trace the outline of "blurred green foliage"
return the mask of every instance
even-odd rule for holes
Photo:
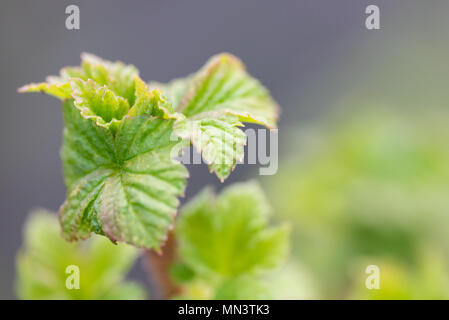
[[[408,265],[395,259],[387,259],[383,261],[378,258],[375,259],[380,271],[380,290],[368,290],[363,284],[366,280],[368,274],[360,272],[365,268],[369,261],[365,261],[365,264],[360,263],[358,267],[359,273],[353,282],[348,298],[357,299],[399,299],[403,300],[418,299],[449,299],[449,292],[448,287],[449,283],[449,279],[447,271],[447,263],[438,252],[427,251],[422,253],[415,265]],[[354,267],[354,272],[357,272]]]
[[[271,295],[270,285],[264,277],[271,271],[282,265],[287,256],[289,229],[286,225],[275,227],[268,225],[271,209],[259,185],[253,181],[245,183],[237,183],[225,189],[220,195],[216,196],[212,190],[207,188],[182,209],[178,225],[176,230],[179,243],[180,263],[173,268],[175,279],[183,284],[184,292],[181,298],[196,299],[253,299],[276,298]]]
[[[91,240],[69,243],[61,237],[59,224],[55,214],[39,209],[31,214],[26,224],[24,238],[24,245],[17,257],[17,274],[16,289],[18,297],[23,299],[145,299],[145,291],[140,285],[124,280],[126,274],[138,256],[138,250],[128,245],[123,244],[113,245],[110,240],[100,236],[94,236]],[[77,266],[79,270],[79,289],[67,289],[66,284],[67,278],[71,276],[72,272],[66,274],[66,268],[72,265]]]
[[[295,259],[302,264],[318,286],[318,298],[449,298],[449,283],[446,275],[449,265],[449,138],[448,113],[441,110],[426,109],[419,112],[415,110],[396,112],[392,109],[376,107],[355,112],[349,109],[314,128],[301,132],[295,131],[290,138],[288,156],[280,164],[278,174],[264,179],[277,212],[293,222],[293,248]],[[369,265],[379,265],[381,284],[380,290],[368,290],[365,286],[365,268]]]

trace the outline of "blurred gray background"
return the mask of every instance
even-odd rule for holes
[[[42,207],[57,211],[65,197],[59,154],[63,126],[59,100],[39,94],[17,94],[16,89],[25,83],[43,81],[46,75],[55,74],[65,65],[78,65],[80,52],[87,51],[110,60],[118,59],[137,66],[143,79],[165,81],[188,74],[198,69],[211,55],[224,51],[237,55],[246,63],[248,70],[265,84],[282,107],[280,139],[284,125],[298,126],[325,112],[334,99],[356,84],[358,79],[355,75],[374,70],[377,53],[386,55],[397,44],[391,40],[393,33],[396,38],[408,37],[413,40],[415,35],[411,30],[421,30],[421,36],[437,42],[446,40],[447,30],[438,29],[438,21],[447,19],[449,15],[447,1],[351,0],[298,0],[268,1],[260,0],[118,1],[2,0],[0,6],[0,95],[1,99],[0,134],[1,147],[0,184],[0,298],[7,299],[15,298],[13,289],[15,255],[22,242],[22,226],[29,211],[35,207]],[[205,166],[189,167],[191,173],[185,199],[188,199],[206,184],[219,185],[218,179],[209,173]],[[377,4],[381,10],[381,30],[369,31],[365,28],[365,7],[370,4]],[[65,27],[65,7],[70,4],[76,4],[80,7],[81,29],[69,31]],[[248,179],[256,166],[240,165],[226,183]],[[134,268],[132,277],[144,278],[140,265]]]

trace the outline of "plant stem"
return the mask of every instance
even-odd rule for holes
[[[152,282],[155,286],[157,290],[157,294],[156,299],[169,299],[178,294],[181,293],[181,287],[176,284],[171,278],[170,273],[170,269],[177,256],[177,244],[175,235],[173,231],[169,231],[167,240],[162,248],[162,252],[158,253],[153,250],[145,250],[144,258],[147,271]]]

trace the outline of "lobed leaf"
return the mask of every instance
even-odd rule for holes
[[[214,278],[238,277],[246,275],[259,275],[280,265],[286,256],[287,250],[288,227],[268,227],[268,221],[269,207],[259,186],[253,182],[236,184],[228,188],[219,196],[215,198],[211,190],[207,189],[200,194],[197,198],[183,208],[177,231],[179,239],[181,259],[198,274]]]
[[[178,122],[178,131],[182,137],[189,138],[194,146],[201,152],[211,171],[215,171],[218,177],[222,182],[234,168],[237,160],[243,160],[243,148],[246,138],[241,130],[236,127],[243,125],[239,121],[257,123],[272,128],[276,127],[279,108],[266,89],[255,79],[248,74],[239,59],[230,54],[220,54],[211,58],[198,72],[183,79],[176,79],[167,84],[152,82],[150,86],[162,89],[172,102],[174,110],[182,112],[187,119]]]
[[[93,120],[84,118],[76,112],[76,108],[71,101],[65,101],[64,108],[66,127],[63,154],[69,191],[67,199],[60,211],[60,218],[64,236],[69,240],[83,239],[89,237],[92,232],[106,235],[113,241],[123,241],[138,246],[158,249],[165,239],[167,231],[171,228],[179,201],[177,197],[183,194],[186,182],[187,172],[184,166],[172,160],[171,150],[178,142],[173,133],[173,121],[145,115],[124,118],[114,138],[106,128],[98,127]]]
[[[175,110],[183,113],[187,118],[205,112],[225,110],[239,117],[240,121],[257,123],[272,128],[276,127],[279,108],[266,89],[255,79],[247,73],[244,66],[240,60],[231,54],[223,53],[213,57],[196,73],[184,79],[177,79],[166,85],[155,83],[155,85],[166,91],[168,96],[171,98]]]

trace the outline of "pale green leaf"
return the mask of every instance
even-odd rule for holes
[[[201,154],[206,163],[208,163],[211,172],[215,172],[221,181],[227,178],[232,170],[234,169],[237,161],[242,161],[244,156],[244,146],[246,143],[246,136],[244,132],[238,128],[242,125],[236,116],[223,112],[210,114],[211,113],[205,113],[198,115],[200,116],[180,120],[176,124],[176,131],[178,135],[184,139],[189,139],[193,145]]]
[[[61,99],[67,99],[72,97],[72,89],[69,83],[70,79],[75,78],[86,81],[90,80],[96,83],[99,87],[103,86],[107,86],[116,96],[121,97],[126,100],[131,107],[134,103],[135,97],[135,79],[138,75],[138,71],[133,65],[126,65],[119,61],[115,62],[108,61],[91,54],[83,53],[81,56],[81,67],[68,67],[61,69],[59,76],[51,76],[46,78],[47,82],[41,83],[33,83],[19,88],[19,92],[41,92],[49,94]]]
[[[288,247],[288,227],[268,227],[269,207],[259,186],[253,182],[237,184],[228,188],[219,196],[215,198],[211,190],[206,189],[193,201],[183,208],[177,231],[179,239],[181,258],[194,270],[200,275],[213,277],[236,277],[246,275],[257,275],[272,269],[281,264],[286,256]]]
[[[57,219],[55,215],[44,210],[39,210],[31,214],[26,223],[23,246],[17,257],[17,272],[16,291],[19,298],[24,299],[141,299],[145,297],[145,293],[142,287],[134,283],[124,281],[126,274],[138,256],[138,252],[135,248],[122,244],[116,246],[103,237],[95,237],[85,242],[75,243],[70,243],[61,238]],[[67,289],[66,281],[70,274],[66,274],[66,268],[72,264],[79,268],[80,288],[72,290]]]
[[[258,123],[266,126],[272,128],[276,127],[278,112],[278,106],[272,98],[267,90],[255,79],[248,74],[240,60],[231,54],[220,54],[211,58],[202,69],[187,79],[187,88],[176,109],[178,111],[189,117],[205,112],[225,110],[238,116],[241,121]],[[174,82],[178,87],[180,87],[179,82]]]
[[[151,82],[150,87],[160,88],[172,102],[173,107],[176,112],[182,112],[186,118],[177,122],[177,132],[181,137],[190,139],[191,143],[202,153],[203,158],[209,165],[210,170],[215,172],[221,181],[228,177],[238,161],[243,160],[244,153],[243,148],[246,141],[245,135],[238,127],[243,125],[239,121],[257,123],[272,128],[276,127],[279,109],[267,90],[255,79],[248,74],[240,60],[230,54],[221,54],[211,58],[198,72],[183,79],[176,79],[167,84]]]
[[[45,83],[32,83],[24,86],[18,89],[19,92],[40,92],[48,94],[56,97],[60,99],[66,99],[71,98],[71,94],[72,90],[68,82],[49,82]]]

